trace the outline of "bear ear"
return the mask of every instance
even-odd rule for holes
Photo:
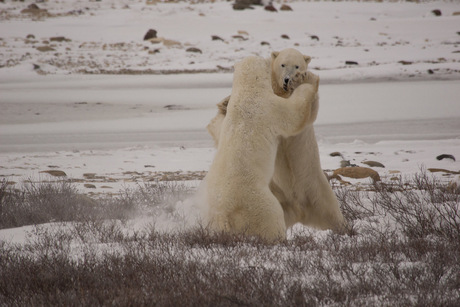
[[[304,55],[304,59],[307,65],[310,63],[311,59],[311,57],[309,56]]]
[[[273,60],[278,56],[280,52],[276,51],[275,51],[271,53],[271,59]]]

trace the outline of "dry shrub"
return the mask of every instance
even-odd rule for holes
[[[384,185],[375,185],[375,194],[372,199],[372,203],[381,208],[385,212],[393,217],[396,222],[401,226],[403,231],[407,236],[415,238],[423,238],[430,235],[434,235],[440,238],[455,242],[460,242],[460,193],[446,189],[446,184],[441,182],[435,176],[430,176],[426,173],[421,173],[415,175],[411,182],[400,180],[389,188]]]
[[[445,190],[447,185],[423,173],[410,180],[374,185],[372,191],[354,191],[350,189],[338,189],[337,194],[342,208],[354,230],[353,236],[296,227],[289,235],[289,239],[275,245],[266,244],[257,238],[213,232],[202,226],[186,230],[162,232],[152,225],[142,230],[128,231],[123,221],[97,219],[52,226],[36,227],[32,241],[21,246],[0,242],[0,303],[6,305],[62,305],[211,306],[376,306],[457,306],[460,299],[460,246],[458,234],[458,192]],[[191,194],[181,186],[151,186],[129,191],[122,198],[127,203],[126,211],[151,212],[156,210],[169,211],[171,201]]]
[[[0,189],[0,229],[7,228],[58,221],[72,221],[86,219],[96,214],[98,208],[96,202],[90,198],[79,193],[73,184],[65,180],[50,182],[45,182],[35,183],[29,180],[24,183],[20,190],[13,189],[7,185],[7,181],[3,180]]]
[[[90,221],[112,219],[126,220],[141,214],[158,214],[162,212],[174,214],[174,205],[178,201],[192,195],[193,191],[183,184],[176,182],[154,183],[139,185],[135,188],[126,188],[120,191],[120,195],[116,197],[106,198],[95,200],[79,192],[75,184],[68,180],[62,180],[47,182],[34,182],[28,179],[18,190],[8,186],[6,179],[0,183],[0,229],[53,222],[80,221]]]

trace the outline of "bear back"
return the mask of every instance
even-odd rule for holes
[[[271,69],[270,62],[261,57],[255,56],[246,57],[246,58],[235,64],[234,69],[232,96],[237,95],[247,95],[248,91],[252,93],[252,96],[267,92],[267,91],[271,90]]]

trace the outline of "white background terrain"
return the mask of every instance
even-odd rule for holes
[[[263,6],[236,12],[228,1],[65,0],[25,1],[0,0],[0,229],[0,305],[35,306],[153,305],[230,306],[240,305],[289,306],[458,306],[460,299],[459,255],[460,213],[460,1],[273,1],[276,12],[266,11]],[[374,184],[370,178],[355,179],[343,176],[329,180],[351,229],[345,236],[298,225],[288,230],[286,241],[270,246],[251,238],[215,236],[196,223],[196,192],[216,153],[205,127],[217,111],[216,104],[231,92],[233,63],[251,54],[269,58],[271,52],[293,47],[312,57],[310,69],[320,76],[320,110],[315,126],[322,167],[329,176],[345,162],[377,171],[382,182]],[[142,40],[149,29],[157,30],[157,39]],[[282,3],[290,6],[293,11],[280,11]],[[368,161],[380,162],[385,167],[369,166]],[[442,153],[449,158],[437,160]]]
[[[82,192],[92,195],[116,194],[127,183],[157,180],[172,172],[172,179],[185,180],[196,186],[209,167],[214,155],[213,143],[205,128],[217,110],[215,105],[231,92],[233,63],[249,55],[269,56],[272,51],[294,48],[313,57],[309,68],[321,78],[319,115],[315,125],[323,169],[330,171],[340,167],[340,158],[328,155],[336,150],[353,164],[363,166],[362,161],[373,160],[384,164],[386,168],[374,168],[384,178],[414,174],[422,168],[437,168],[455,172],[460,170],[460,162],[451,159],[437,160],[439,154],[451,154],[460,160],[460,5],[457,1],[401,2],[323,2],[297,1],[287,2],[293,11],[270,12],[257,5],[254,10],[235,11],[230,2],[222,1],[194,3],[188,2],[148,4],[144,1],[90,1],[51,0],[37,4],[40,11],[24,11],[32,2],[3,1],[0,6],[0,177],[19,187],[24,179],[47,180],[51,177],[42,171],[58,170],[75,180]],[[459,174],[440,172],[437,176],[448,181],[459,181]],[[160,40],[144,41],[142,37],[150,29],[155,29]],[[440,17],[432,13],[436,8],[443,12]]]

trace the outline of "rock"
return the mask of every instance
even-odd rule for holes
[[[261,44],[262,46],[267,45],[265,46],[270,46],[270,43],[265,41],[262,41]]]
[[[277,12],[277,9],[271,4],[267,5],[266,5],[264,9],[267,11],[273,12]]]
[[[164,46],[169,47],[177,46],[181,46],[181,43],[177,41],[166,39],[162,39],[162,42]]]
[[[153,54],[160,53],[160,49],[155,49],[154,50],[150,50],[149,49],[148,54]]]
[[[64,171],[56,170],[48,170],[44,171],[40,171],[39,173],[45,173],[55,177],[65,177],[67,176],[65,172]]]
[[[236,0],[234,4],[233,5],[233,9],[236,10],[253,9],[252,5],[262,5],[262,1],[260,0]]]
[[[220,65],[216,65],[216,68],[220,71],[225,71],[229,72],[232,71],[233,68],[231,67],[225,67]]]
[[[163,38],[152,38],[148,40],[150,43],[154,44],[158,44],[164,42],[165,39]]]
[[[31,3],[26,9],[21,10],[21,13],[25,14],[40,15],[48,15],[48,11],[45,9],[40,9],[35,3]]]
[[[33,69],[35,70],[39,70],[40,68],[40,66],[36,64],[33,64]]]
[[[242,3],[250,5],[256,5],[261,6],[262,4],[262,0],[236,0],[235,3]]]
[[[431,11],[433,15],[434,14],[436,16],[441,16],[442,14],[441,10],[437,9]]]
[[[431,69],[429,69],[427,70],[428,74],[434,74],[434,71]]]
[[[442,154],[436,157],[437,160],[449,159],[453,159],[451,160],[456,161],[455,157],[453,155],[447,154]]]
[[[290,37],[288,35],[284,34],[280,36],[282,37],[280,38],[286,39],[290,39]]]
[[[368,178],[366,177],[372,178],[374,182],[379,181],[381,180],[379,174],[375,171],[369,168],[361,167],[343,167],[334,171],[333,176],[342,175],[340,176],[347,177],[357,179]]]
[[[41,52],[55,51],[55,49],[51,47],[47,46],[40,46],[35,48],[37,49],[37,50]]]
[[[442,172],[449,174],[460,174],[460,171],[452,171],[444,169],[434,168],[428,168],[428,171],[433,172],[431,173]]]
[[[27,8],[31,10],[39,10],[40,8],[34,3],[33,3],[29,5],[28,6]]]
[[[145,35],[144,36],[143,40],[149,40],[153,38],[157,38],[157,31],[152,29],[149,29]]]
[[[84,184],[84,186],[85,188],[96,189],[96,186],[93,184]]]
[[[217,40],[224,41],[222,38],[216,35],[212,35],[212,40],[215,41]]]
[[[233,35],[232,38],[237,39],[243,41],[249,40],[248,39],[241,35]]]
[[[84,13],[85,12],[81,9],[77,9],[79,10],[72,10],[67,12],[67,15],[71,16],[74,15],[83,15]]]
[[[52,37],[51,36],[50,41],[63,42],[63,41],[68,42],[72,40],[66,38],[63,36],[59,36],[57,37]]]
[[[354,61],[346,61],[345,64],[348,65],[358,65],[358,62]]]
[[[84,177],[87,179],[96,179],[96,173],[84,173],[83,176]]]
[[[191,48],[187,48],[186,51],[187,52],[199,53],[202,54],[202,51],[200,49],[193,47],[189,47]]]
[[[414,63],[410,61],[406,61],[402,60],[401,61],[397,62],[403,65],[410,65]]]
[[[339,152],[333,152],[329,154],[331,155],[329,156],[334,157],[343,157],[341,153]]]
[[[457,12],[453,12],[452,15],[455,16],[460,16],[460,11],[455,11]]]
[[[351,165],[350,161],[346,160],[342,160],[340,163],[340,165],[342,168],[345,167],[350,167]]]
[[[291,7],[289,5],[285,4],[283,4],[280,8],[281,11],[293,11]]]
[[[316,35],[312,35],[309,37],[313,40],[319,41],[319,37]]]
[[[235,10],[239,10],[252,9],[254,8],[250,5],[242,3],[237,3],[233,4],[233,6],[234,11]]]
[[[35,39],[35,36],[32,34],[28,34],[26,38],[29,39]]]
[[[328,174],[325,174],[328,181],[329,181],[330,183],[331,179],[336,179],[341,184],[346,186],[351,185],[351,182],[346,181],[342,179],[339,175],[333,175],[329,176]]]
[[[371,167],[378,167],[385,168],[385,167],[382,163],[374,161],[363,161],[362,163],[367,165]]]
[[[180,105],[170,104],[172,105],[168,105],[164,106],[165,109],[172,110],[188,110],[190,109],[184,106]]]

